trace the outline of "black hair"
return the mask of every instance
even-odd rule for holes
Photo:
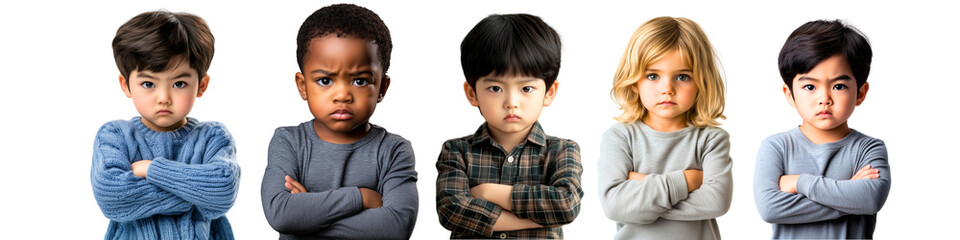
[[[796,75],[806,73],[813,69],[820,62],[834,55],[840,54],[845,57],[855,78],[858,90],[867,80],[872,57],[872,52],[869,42],[861,32],[853,27],[845,24],[839,20],[827,21],[822,19],[805,23],[794,31],[787,39],[780,52],[778,60],[780,73],[783,80],[792,90],[792,81]]]
[[[203,79],[214,55],[214,37],[203,19],[195,15],[187,13],[173,13],[162,10],[141,13],[120,26],[112,43],[115,60],[118,68],[129,85],[129,74],[134,70],[138,71],[147,70],[157,72],[163,71],[170,67],[171,60],[182,57],[189,61],[189,66],[198,72],[198,78]]]
[[[302,73],[304,65],[304,56],[308,53],[311,39],[325,36],[329,34],[334,34],[338,37],[347,36],[372,40],[377,46],[377,55],[381,63],[385,75],[390,65],[390,57],[392,49],[392,42],[389,30],[385,24],[377,14],[366,8],[351,4],[333,4],[319,9],[305,19],[300,28],[297,37],[297,61]]]
[[[512,73],[541,78],[545,81],[547,87],[551,86],[556,79],[559,71],[561,60],[561,41],[557,32],[538,17],[530,14],[512,14],[500,15],[494,14],[483,19],[467,34],[461,44],[461,64],[467,81],[474,89],[478,79],[491,73],[500,74]]]

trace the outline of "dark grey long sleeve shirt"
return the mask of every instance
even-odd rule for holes
[[[264,212],[269,224],[280,233],[280,239],[409,239],[415,225],[418,208],[417,178],[414,155],[410,142],[375,125],[365,137],[353,143],[345,144],[336,144],[323,141],[316,135],[312,120],[296,126],[281,127],[276,130],[268,150],[268,161],[261,187],[261,195]],[[382,195],[383,207],[363,210],[359,187],[375,190]],[[301,183],[309,192],[293,194],[284,186],[286,174]]]
[[[835,239],[839,238],[870,239],[875,227],[877,213],[883,205],[890,190],[891,178],[886,149],[883,141],[865,135],[855,130],[839,141],[818,145],[809,141],[797,127],[789,131],[771,136],[762,142],[757,157],[754,181],[754,192],[756,204],[761,216],[765,221],[773,224],[773,238]],[[782,192],[779,188],[779,180],[782,175],[800,175],[797,184],[797,194]],[[849,180],[859,169],[867,165],[879,170],[879,178],[871,179]]]

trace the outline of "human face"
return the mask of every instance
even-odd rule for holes
[[[310,110],[315,118],[314,126],[319,138],[334,143],[349,143],[361,139],[368,131],[370,127],[368,121],[389,85],[389,77],[384,76],[380,62],[376,54],[378,47],[369,40],[352,37],[338,37],[333,33],[310,41],[309,51],[303,58],[303,73],[298,72],[295,78],[301,98],[307,101]]]
[[[534,123],[538,118],[543,107],[551,104],[555,96],[558,84],[556,80],[548,89],[543,79],[527,76],[518,76],[513,74],[497,75],[492,73],[477,80],[475,89],[468,83],[464,82],[464,90],[471,105],[479,108],[494,138],[503,144],[500,138],[510,135],[514,137],[525,137]]]
[[[788,102],[792,107],[796,108],[803,121],[801,128],[808,130],[830,131],[835,130],[848,130],[846,122],[851,115],[855,107],[861,104],[865,97],[868,86],[866,82],[858,91],[854,77],[847,61],[842,55],[834,55],[820,62],[807,73],[796,75],[793,80],[793,90],[785,84],[783,89]]]
[[[695,103],[698,92],[693,71],[683,60],[681,50],[667,51],[660,59],[652,63],[645,69],[644,77],[635,85],[634,89],[640,97],[641,105],[649,112],[641,121],[659,131],[673,131],[685,128],[688,124],[688,120],[685,114]]]
[[[186,116],[190,111],[197,97],[201,97],[207,86],[210,77],[205,75],[202,79],[198,77],[198,72],[189,66],[189,60],[172,60],[167,70],[156,72],[145,70],[141,71],[135,70],[129,74],[129,83],[121,75],[119,81],[122,89],[128,98],[132,98],[137,110],[142,117],[141,122],[149,128],[155,131],[172,131],[186,124]]]

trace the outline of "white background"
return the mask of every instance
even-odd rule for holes
[[[579,217],[563,229],[567,239],[610,239],[616,226],[603,215],[597,196],[597,162],[600,137],[619,113],[609,96],[613,74],[631,33],[643,22],[657,16],[685,16],[700,24],[719,53],[727,82],[726,119],[721,126],[730,133],[735,182],[733,203],[728,213],[717,219],[724,239],[761,239],[770,237],[770,226],[759,218],[752,195],[752,177],[757,148],[762,138],[797,126],[801,120],[783,98],[776,57],[788,34],[808,20],[840,18],[862,30],[871,41],[874,53],[868,96],[849,121],[851,127],[887,142],[893,179],[892,191],[878,217],[876,237],[889,239],[944,238],[954,227],[958,210],[949,193],[955,190],[958,107],[954,103],[957,87],[958,19],[955,7],[923,1],[889,3],[830,1],[732,3],[669,1],[627,3],[598,1],[556,3],[545,1],[419,2],[358,2],[379,14],[390,28],[394,44],[390,71],[392,86],[370,121],[412,141],[418,161],[420,208],[413,239],[447,238],[450,233],[439,224],[435,206],[436,161],[442,141],[473,133],[483,120],[476,109],[469,106],[462,92],[463,77],[459,61],[459,42],[480,19],[492,13],[530,13],[540,16],[560,33],[564,46],[558,98],[539,118],[548,134],[578,141],[582,150],[584,196]],[[0,238],[101,239],[108,223],[95,202],[89,180],[93,139],[98,128],[108,120],[125,119],[138,115],[130,100],[121,93],[110,43],[118,26],[141,12],[159,9],[194,13],[206,19],[216,39],[216,53],[209,71],[210,87],[189,115],[203,121],[223,121],[236,139],[242,174],[239,196],[227,215],[239,239],[274,239],[278,235],[264,220],[259,193],[268,144],[276,127],[294,125],[313,118],[294,86],[296,33],[303,20],[314,11],[333,2],[293,1],[214,3],[191,1],[133,2],[39,1],[13,3],[5,1],[0,8],[0,145]]]

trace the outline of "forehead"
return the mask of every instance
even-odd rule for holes
[[[379,66],[379,60],[377,56],[377,46],[372,40],[347,36],[341,36],[339,37],[335,34],[328,34],[323,36],[314,38],[310,41],[308,50],[304,58],[304,67],[308,68],[312,65],[318,65],[331,67],[348,65],[358,67],[364,66],[369,67]]]
[[[805,80],[827,80],[846,75],[852,80],[853,76],[849,64],[843,55],[837,54],[823,60],[818,63],[807,73],[798,74],[794,79],[799,81],[802,77]]]
[[[184,76],[182,75],[190,76],[194,76],[198,74],[198,71],[191,67],[190,62],[188,58],[180,57],[174,57],[168,62],[163,71],[155,72],[146,68],[138,70],[131,71],[131,76],[138,76],[141,74],[147,74],[153,76],[162,76],[169,75]]]

